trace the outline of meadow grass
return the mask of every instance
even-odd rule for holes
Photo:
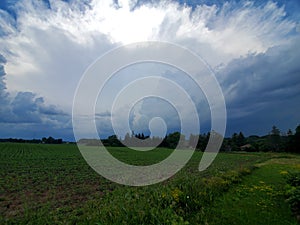
[[[234,188],[230,190],[212,204],[206,211],[209,224],[228,224],[237,225],[241,224],[250,225],[255,224],[259,225],[270,224],[282,225],[297,224],[296,218],[292,214],[289,204],[285,200],[285,188],[286,184],[285,177],[286,171],[290,171],[296,169],[289,165],[277,164],[272,162],[259,167],[252,172],[250,176],[245,177],[241,183]]]
[[[89,167],[81,155],[76,145],[13,144],[3,142],[0,146],[0,224],[7,224],[232,224],[236,221],[240,224],[267,224],[271,221],[275,224],[294,224],[295,220],[291,214],[282,194],[283,180],[279,170],[285,171],[283,167],[288,167],[289,160],[293,161],[297,166],[299,157],[286,154],[258,153],[220,153],[210,167],[202,172],[198,172],[198,165],[202,156],[202,152],[196,152],[186,166],[174,176],[161,183],[144,187],[131,187],[117,184],[109,181],[99,175]],[[117,158],[125,162],[137,165],[148,165],[158,162],[171,154],[173,150],[161,148],[146,152],[139,152],[124,148],[109,148],[110,152]],[[286,160],[285,164],[276,163],[279,159]],[[294,166],[295,171],[300,169]]]

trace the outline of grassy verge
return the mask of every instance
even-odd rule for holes
[[[285,201],[286,197],[285,193],[286,181],[285,177],[288,171],[299,171],[300,159],[299,158],[277,158],[277,157],[263,163],[257,165],[258,167],[251,175],[244,178],[242,183],[231,189],[220,198],[210,207],[205,211],[208,223],[209,224],[238,224],[250,224],[262,225],[271,224],[281,225],[297,224],[296,218],[292,213],[289,204]]]

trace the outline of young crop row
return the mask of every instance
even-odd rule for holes
[[[202,156],[201,152],[196,152],[184,169],[168,180],[162,183],[141,188],[127,187],[113,183],[100,176],[88,166],[75,145],[14,144],[1,143],[0,148],[0,171],[1,175],[0,188],[0,223],[41,224],[96,224],[188,224],[202,223],[204,218],[201,214],[207,205],[218,196],[240,181],[243,176],[251,171],[253,164],[266,159],[270,156],[259,154],[219,154],[213,164],[204,172],[198,172],[198,164]],[[173,150],[161,149],[147,152],[143,157],[142,153],[137,154],[126,148],[109,148],[114,156],[128,162],[144,165],[159,161],[170,154]]]

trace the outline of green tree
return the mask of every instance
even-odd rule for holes
[[[293,134],[292,130],[290,128],[287,133],[287,136],[292,136]]]
[[[199,135],[196,135],[190,134],[189,141],[189,147],[197,148],[195,147],[197,147],[197,143],[198,141]]]
[[[273,128],[272,126],[271,135],[278,136],[280,136],[280,131],[274,124]]]
[[[107,141],[109,146],[118,147],[122,146],[122,144],[116,135],[112,135],[108,137]]]
[[[129,133],[126,133],[125,138],[124,136],[124,141],[125,145],[130,146],[131,146],[131,138]]]
[[[281,145],[281,141],[280,130],[275,126],[273,126],[269,136],[268,139],[268,145],[270,146],[270,150],[273,151],[280,151],[280,147],[282,147]]]
[[[160,144],[159,143],[159,147],[168,148],[170,147],[168,142],[167,139],[168,136],[166,135],[162,140]]]
[[[197,149],[199,149],[201,151],[205,151],[206,147],[207,146],[210,135],[210,133],[209,131],[206,135],[205,133],[200,135],[199,136],[197,145]]]
[[[238,147],[240,147],[246,144],[246,140],[245,137],[242,132],[239,132],[237,139],[237,143]]]
[[[300,150],[300,125],[298,125],[296,129],[296,134],[295,132],[294,138],[295,152],[298,152],[299,154]]]
[[[185,139],[184,135],[180,134],[180,132],[175,132],[173,133],[172,133],[167,136],[167,140],[166,140],[168,144],[168,147],[174,149],[179,145],[179,147],[184,147],[185,143],[179,143],[180,139],[185,140]]]
[[[300,125],[298,125],[295,131],[295,134],[290,136],[288,137],[290,137],[288,147],[288,151],[296,153],[300,153]]]
[[[231,138],[231,141],[229,141],[230,145],[232,151],[238,151],[240,150],[239,146],[240,148],[238,141],[239,143],[239,137],[237,133],[234,133]]]

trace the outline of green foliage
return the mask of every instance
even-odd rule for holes
[[[298,125],[296,129],[296,131],[294,135],[290,134],[288,137],[288,141],[287,148],[288,151],[296,153],[300,153],[300,125]]]
[[[291,185],[292,186],[296,187],[300,187],[300,172],[298,173],[294,172],[290,172],[289,174],[288,172],[287,179],[287,183]]]
[[[213,211],[215,202],[223,198],[224,194],[231,190],[236,193],[234,197],[242,199],[241,195],[234,190],[252,173],[255,164],[269,159],[271,155],[262,153],[242,154],[237,153],[231,154],[220,153],[210,167],[202,172],[198,172],[198,164],[203,155],[200,151],[195,153],[184,169],[168,180],[159,184],[143,187],[129,187],[113,183],[100,176],[89,167],[82,157],[79,151],[75,145],[20,144],[12,144],[2,143],[0,147],[0,224],[134,224],[160,224],[179,225],[212,223],[214,216],[208,212]],[[160,148],[146,152],[133,151],[127,148],[112,147],[108,149],[117,159],[136,165],[149,165],[160,161],[171,154],[173,150]],[[258,189],[248,186],[258,192],[267,189],[270,185],[255,184],[262,189]],[[226,208],[218,208],[217,215]],[[233,214],[232,220],[239,215]]]
[[[226,224],[235,225],[270,224],[282,225],[289,224],[297,224],[296,219],[294,219],[287,204],[284,200],[283,189],[284,191],[284,181],[282,176],[278,171],[285,166],[274,164],[266,164],[263,166],[255,169],[250,176],[245,177],[235,188],[231,189],[220,198],[217,199],[204,213],[207,215],[209,224],[221,225]]]
[[[287,181],[286,190],[287,201],[290,205],[295,215],[299,216],[300,214],[300,172],[289,172],[291,173],[287,173],[286,178]]]
[[[245,145],[246,144],[246,140],[242,132],[238,133],[240,134],[235,133],[233,134],[231,139],[229,143],[230,143],[231,149],[233,151],[239,151],[241,146]]]
[[[291,130],[288,131],[286,135],[282,135],[279,129],[275,126],[273,126],[269,134],[261,137],[253,135],[246,138],[244,143],[246,143],[250,145],[250,146],[244,149],[245,150],[251,152],[284,152],[288,152],[299,153],[300,151],[300,127],[299,125],[296,129],[295,135]],[[234,140],[238,139],[237,138],[237,134],[234,134],[232,138],[230,139],[232,148],[238,150],[238,146]]]
[[[170,134],[169,134],[166,139],[167,142],[169,146],[168,147],[172,149],[177,148],[175,147],[179,144],[179,146],[183,146],[185,144],[183,143],[179,143],[179,141],[181,137],[184,141],[185,139],[184,135],[180,134],[180,132],[175,132]]]
[[[110,147],[124,147],[124,145],[138,147],[149,147],[157,146],[163,148],[175,149],[178,145],[179,148],[185,148],[189,147],[197,150],[204,151],[206,148],[211,134],[212,135],[217,135],[222,138],[223,136],[213,131],[211,133],[195,135],[196,134],[190,134],[189,139],[185,141],[185,136],[179,132],[174,132],[167,135],[163,138],[159,137],[152,137],[146,136],[142,133],[134,134],[130,135],[128,132],[122,141],[116,135],[112,135],[105,139],[100,140],[92,139],[82,139],[77,143],[89,146],[95,146],[104,145]],[[269,133],[270,134],[261,137],[254,135],[247,137],[246,138],[242,132],[232,134],[232,137],[224,137],[220,151],[226,152],[235,151],[262,152],[290,152],[299,153],[300,149],[300,126],[297,127],[294,135],[290,129],[287,133],[287,135],[282,135],[279,129],[274,125]],[[180,137],[182,141],[179,143]]]

